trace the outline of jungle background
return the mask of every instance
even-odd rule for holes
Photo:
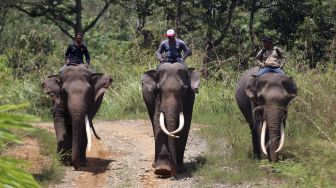
[[[202,136],[208,141],[209,149],[205,157],[193,171],[193,176],[198,177],[200,184],[208,182],[223,182],[236,185],[252,181],[255,185],[276,181],[275,187],[334,187],[336,176],[336,85],[334,79],[336,75],[335,64],[336,42],[336,0],[328,0],[167,0],[38,0],[12,1],[0,0],[0,153],[11,143],[17,143],[25,131],[35,132],[26,122],[39,121],[51,121],[51,99],[41,91],[41,82],[49,75],[57,74],[64,63],[64,55],[67,45],[71,43],[75,32],[80,31],[84,33],[84,41],[91,53],[92,67],[96,71],[111,75],[114,81],[106,96],[98,118],[110,120],[125,118],[147,118],[146,109],[141,96],[140,79],[143,72],[155,68],[158,63],[155,57],[155,52],[163,38],[166,30],[172,28],[176,30],[179,38],[183,39],[193,51],[193,55],[186,62],[189,66],[199,69],[202,73],[201,88],[196,100],[193,122],[209,125],[202,130]],[[265,35],[273,36],[276,45],[286,51],[286,73],[294,78],[299,88],[299,95],[290,107],[285,146],[279,163],[271,164],[266,161],[257,161],[252,158],[252,149],[249,129],[237,107],[234,96],[237,81],[243,71],[257,65],[253,57],[261,48],[260,38]],[[9,180],[14,176],[27,176],[33,186],[38,186],[35,181],[41,182],[52,179],[57,170],[49,170],[46,179],[15,171],[13,176],[5,176],[0,175],[0,184],[14,184]],[[0,166],[0,170],[10,172],[11,165]],[[0,160],[15,163],[9,158],[0,157]],[[222,151],[223,145],[228,146],[230,151]],[[25,130],[12,130],[13,127]],[[58,168],[56,163],[52,168]]]

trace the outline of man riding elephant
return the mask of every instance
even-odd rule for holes
[[[65,163],[71,162],[76,170],[78,170],[81,164],[85,164],[86,154],[86,149],[90,151],[91,143],[91,138],[90,127],[92,128],[95,135],[99,139],[94,130],[92,122],[101,105],[103,98],[105,92],[112,82],[112,78],[108,75],[92,72],[87,65],[81,64],[75,66],[66,66],[60,75],[53,75],[46,78],[42,85],[43,91],[52,97],[53,101],[53,117],[57,143],[57,151]]]
[[[65,65],[61,68],[61,72],[69,65],[75,65],[84,64],[83,58],[85,55],[86,63],[88,66],[90,63],[90,56],[89,52],[87,48],[83,43],[83,34],[81,33],[77,33],[75,37],[75,40],[73,44],[69,44],[67,49],[65,53]]]
[[[270,161],[274,162],[279,160],[278,155],[282,148],[284,143],[284,130],[288,113],[288,107],[290,103],[297,95],[297,87],[295,81],[290,77],[286,76],[282,68],[284,64],[283,57],[284,59],[283,52],[280,48],[273,46],[273,41],[271,37],[262,38],[264,49],[260,51],[256,57],[256,59],[260,61],[260,67],[255,67],[243,73],[237,85],[236,96],[236,100],[240,110],[249,124],[252,136],[253,153],[256,158],[261,159],[262,157],[262,153],[266,155]]]
[[[174,175],[186,171],[183,159],[191,123],[194,103],[195,99],[195,95],[198,91],[200,80],[200,76],[199,72],[180,63],[161,63],[156,70],[150,70],[144,73],[142,77],[142,92],[144,101],[146,105],[153,129],[155,145],[155,151],[153,167],[155,168],[154,173],[158,175]]]
[[[192,54],[192,52],[188,47],[185,42],[177,38],[176,39],[176,34],[174,30],[170,29],[171,30],[168,30],[166,34],[167,40],[163,41],[160,46],[157,52],[157,58],[160,62],[161,63],[176,63],[176,62],[184,64],[184,60]],[[183,56],[182,56],[181,52],[183,51]]]
[[[257,54],[256,59],[259,61],[260,69],[256,74],[257,78],[258,77],[266,73],[271,72],[284,74],[283,70],[282,69],[284,65],[284,52],[279,47],[275,47],[273,44],[273,39],[267,36],[262,38],[263,45],[264,49],[263,49]]]

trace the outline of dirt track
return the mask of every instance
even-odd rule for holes
[[[86,188],[107,187],[181,187],[185,188],[190,187],[194,187],[197,183],[195,178],[191,177],[190,170],[197,162],[196,158],[201,158],[207,147],[205,142],[197,136],[198,126],[192,125],[192,127],[187,146],[185,157],[185,161],[189,172],[180,175],[175,179],[158,177],[154,175],[152,165],[154,154],[154,143],[152,129],[149,121],[141,120],[129,120],[125,121],[101,122],[95,122],[95,127],[102,140],[96,140],[93,136],[93,146],[91,150],[87,155],[88,159],[88,163],[85,167],[81,167],[79,171],[74,171],[72,167],[66,167],[64,179],[58,184],[50,186],[55,188],[74,187]],[[39,124],[38,126],[46,129],[53,130],[52,124]]]

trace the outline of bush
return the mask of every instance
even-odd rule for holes
[[[26,187],[28,188],[39,187],[38,183],[34,179],[32,175],[21,169],[26,164],[22,161],[13,159],[6,157],[0,157],[0,187],[15,187],[22,188]],[[21,140],[14,134],[9,130],[16,129],[32,130],[32,127],[25,122],[32,121],[32,117],[28,116],[14,114],[9,112],[11,110],[17,109],[23,105],[15,106],[7,105],[5,106],[0,106],[0,151],[9,143],[21,143]]]

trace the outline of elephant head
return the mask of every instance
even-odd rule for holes
[[[292,100],[297,96],[297,88],[295,83],[293,79],[289,77],[279,74],[273,73],[269,73],[262,76],[252,78],[248,84],[245,91],[247,96],[249,97],[253,103],[254,108],[253,112],[254,120],[259,128],[260,136],[260,144],[262,152],[267,155],[269,160],[273,162],[278,160],[278,156],[277,153],[282,149],[284,142],[284,127],[286,122],[288,106]]]
[[[156,173],[161,175],[167,173],[175,174],[176,164],[179,165],[179,168],[183,168],[183,155],[189,131],[195,94],[198,90],[200,77],[199,73],[193,69],[188,69],[185,65],[178,63],[172,64],[166,63],[159,66],[156,71],[152,70],[145,73],[142,79],[143,91],[143,95],[153,125],[156,147],[155,155]],[[163,172],[161,163],[169,158],[169,168],[163,167],[169,170]]]
[[[110,76],[91,72],[85,65],[80,65],[78,66],[70,66],[63,70],[59,76],[51,76],[44,81],[42,85],[43,90],[53,98],[55,106],[62,106],[65,116],[66,121],[71,125],[71,129],[72,135],[71,134],[72,162],[75,169],[78,171],[80,159],[85,159],[85,148],[90,149],[91,145],[90,122],[97,112],[102,100],[102,97],[106,88],[108,88],[112,81]],[[53,117],[57,119],[61,117]],[[58,140],[61,136],[57,136]],[[65,124],[60,126],[66,126]]]

